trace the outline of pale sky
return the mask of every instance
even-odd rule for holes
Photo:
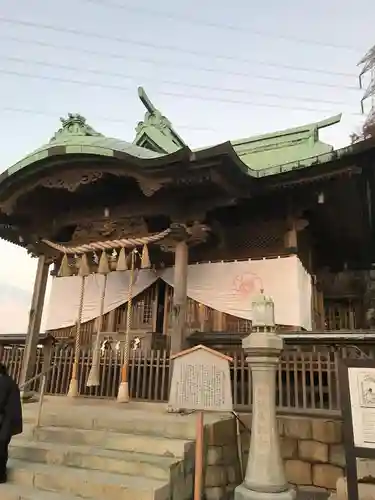
[[[137,97],[137,85],[143,85],[154,104],[167,116],[188,144],[193,148],[309,123],[343,112],[342,123],[322,134],[323,139],[338,148],[348,144],[350,133],[359,129],[363,119],[360,113],[361,92],[358,88],[358,62],[374,41],[375,4],[374,0],[316,0],[312,3],[295,0],[271,0],[264,2],[209,0],[161,0],[157,2],[120,0],[16,0],[0,0],[1,172],[48,140],[59,127],[59,118],[71,112],[83,114],[92,126],[106,135],[133,141],[135,124],[143,118],[144,110]],[[26,328],[30,297],[36,264],[23,250],[0,241],[0,333],[23,332]]]

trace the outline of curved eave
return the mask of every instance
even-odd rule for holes
[[[220,174],[237,186],[249,187],[256,178],[262,184],[280,185],[286,182],[306,179],[318,175],[338,171],[343,168],[350,168],[353,164],[353,157],[363,155],[375,148],[375,139],[368,139],[348,147],[298,161],[262,170],[252,169],[241,160],[230,141],[208,148],[192,152],[188,146],[172,153],[162,155],[158,154],[148,157],[135,156],[129,152],[92,146],[88,147],[56,146],[50,147],[42,157],[16,170],[12,167],[0,175],[0,200],[4,200],[14,189],[22,189],[23,183],[25,187],[31,178],[35,179],[42,174],[47,175],[54,167],[71,166],[79,162],[92,163],[93,157],[97,160],[112,161],[116,168],[128,171],[130,176],[140,175],[156,179],[169,176],[173,179],[183,175],[189,170],[193,171],[210,166],[218,170]]]
[[[146,158],[133,155],[124,151],[114,149],[110,150],[106,148],[92,146],[88,147],[68,146],[55,146],[43,151],[43,155],[37,154],[34,160],[29,162],[21,168],[15,168],[18,164],[4,171],[0,176],[0,199],[3,199],[9,189],[22,188],[22,184],[37,176],[49,174],[51,170],[57,166],[67,166],[71,163],[76,162],[92,162],[92,159],[107,161],[113,161],[119,170],[125,168],[129,171],[129,175],[136,174],[141,174],[147,176],[157,176],[163,173],[164,170],[174,163],[184,163],[188,162],[191,156],[191,150],[187,147],[169,154],[151,156]]]
[[[225,143],[202,150],[193,152],[187,146],[172,153],[143,158],[135,156],[124,151],[90,146],[90,148],[65,146],[57,146],[47,149],[48,154],[44,151],[42,157],[37,156],[36,160],[18,169],[11,167],[0,175],[0,199],[5,199],[9,192],[20,188],[32,178],[36,178],[42,174],[46,175],[55,167],[67,166],[74,162],[92,162],[92,158],[114,161],[118,169],[126,168],[130,176],[139,174],[155,178],[169,175],[174,176],[181,174],[187,169],[189,164],[199,168],[199,164],[226,158],[230,160],[225,170],[232,177],[238,177],[239,171],[243,177],[258,177],[259,173],[245,165],[237,155],[230,142]]]

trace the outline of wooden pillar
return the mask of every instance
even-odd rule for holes
[[[43,309],[50,264],[45,255],[41,255],[38,259],[38,264],[29,314],[29,320],[27,332],[25,349],[20,380],[20,384],[24,384],[28,380],[33,377],[35,368],[37,347],[39,339]],[[28,388],[26,388],[27,393]]]
[[[116,328],[116,315],[117,311],[116,309],[112,309],[108,314],[107,326],[106,331],[111,332],[115,332]]]
[[[156,332],[158,309],[159,287],[160,284],[158,280],[155,285],[155,286],[152,298],[152,321],[151,319],[152,332]]]
[[[171,350],[172,354],[177,353],[184,349],[185,345],[186,316],[187,310],[187,284],[188,262],[188,247],[186,241],[180,241],[176,243],[175,252],[174,283],[173,308],[173,325],[171,335]]]
[[[213,328],[215,332],[223,332],[225,328],[224,329],[225,324],[225,320],[224,313],[220,311],[214,310],[214,324]]]
[[[298,239],[295,221],[291,219],[288,223],[289,227],[287,232],[285,233],[284,238],[284,246],[287,251],[291,253],[297,253],[298,249]]]

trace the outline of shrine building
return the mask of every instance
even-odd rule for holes
[[[375,140],[366,140],[338,150],[320,140],[320,130],[340,123],[341,115],[291,129],[224,143],[198,150],[191,149],[140,87],[139,96],[146,109],[145,119],[137,125],[133,142],[107,137],[95,130],[79,114],[70,114],[48,142],[3,172],[0,177],[0,238],[26,249],[39,260],[28,329],[29,349],[35,349],[39,333],[48,273],[54,275],[47,311],[47,331],[57,337],[74,338],[80,321],[79,346],[92,345],[97,331],[112,333],[126,331],[128,299],[132,307],[131,332],[147,350],[161,344],[178,353],[187,343],[190,336],[201,334],[243,335],[251,330],[251,298],[262,290],[274,299],[276,324],[280,329],[294,332],[369,329],[375,317],[374,275],[375,159]],[[109,272],[88,272],[84,289],[78,265],[84,254],[90,269],[98,269],[104,253]],[[128,256],[135,248],[138,252],[132,278]],[[105,274],[107,279],[104,291],[102,285]]]

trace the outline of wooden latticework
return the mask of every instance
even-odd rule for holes
[[[154,322],[155,303],[157,294],[157,286],[151,286],[141,294],[133,299],[132,326],[132,330],[142,330],[153,331]],[[114,331],[125,331],[126,327],[126,322],[128,306],[127,303],[122,305],[115,310]]]
[[[360,300],[346,299],[329,299],[325,301],[325,330],[354,330],[360,328],[361,314],[361,305]]]
[[[318,330],[325,330],[325,317],[324,302],[324,298],[322,290],[314,283],[312,286],[312,315],[313,329]]]

